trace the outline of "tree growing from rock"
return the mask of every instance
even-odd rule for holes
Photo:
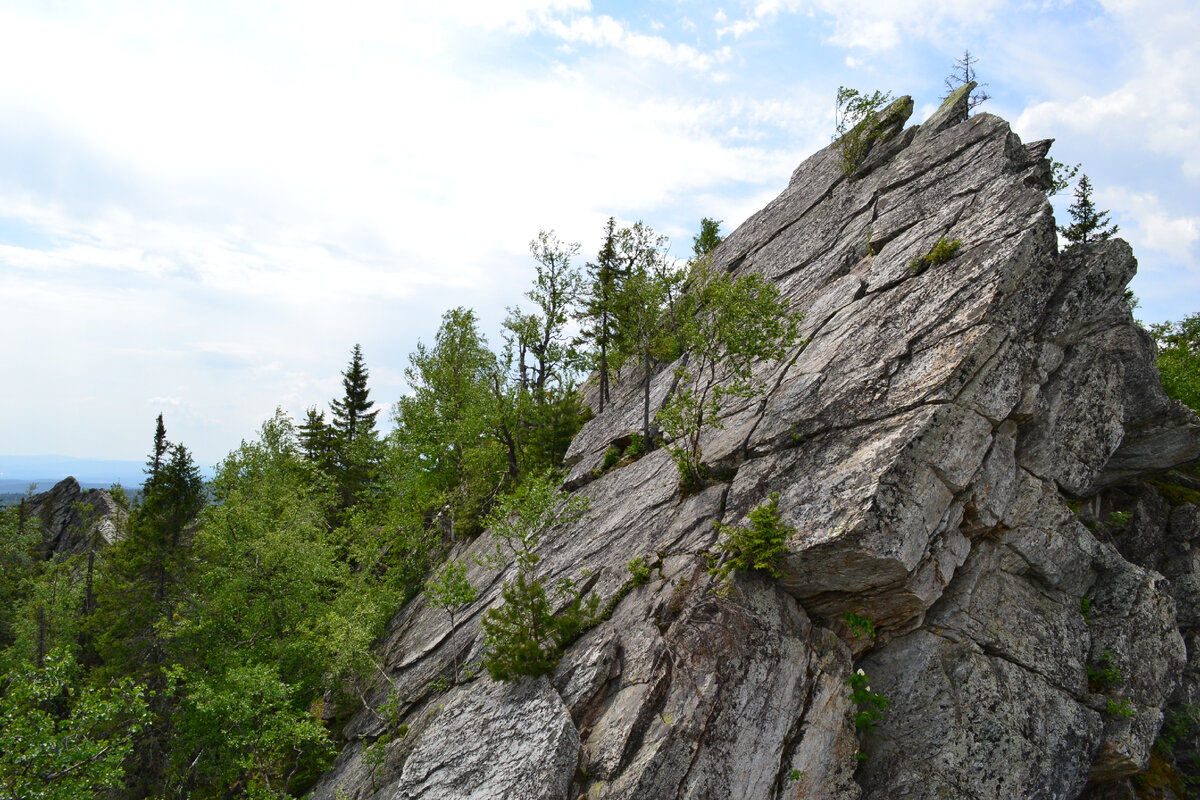
[[[833,139],[837,144],[839,164],[844,175],[848,178],[865,158],[871,145],[878,136],[882,121],[880,113],[892,100],[892,93],[878,91],[868,94],[843,86],[838,89],[835,113],[835,131]]]
[[[1067,209],[1073,221],[1069,226],[1060,226],[1058,230],[1068,242],[1070,247],[1096,241],[1102,241],[1111,238],[1119,229],[1117,225],[1109,223],[1109,212],[1098,210],[1092,200],[1093,189],[1088,176],[1085,174],[1080,177],[1074,193],[1075,202]]]
[[[614,219],[610,217],[606,225],[604,240],[596,261],[587,263],[587,279],[582,297],[582,307],[578,315],[581,325],[581,342],[591,346],[592,363],[597,375],[599,398],[599,410],[603,411],[610,398],[611,375],[619,365],[614,352],[618,331],[618,304],[624,278],[617,252],[617,233]]]
[[[943,80],[947,92],[940,99],[944,101],[960,87],[972,82],[978,83],[968,101],[968,112],[989,99],[990,95],[982,88],[989,84],[978,82],[975,67],[979,59],[973,56],[968,49],[964,49],[963,56],[955,61],[950,74]]]
[[[690,309],[681,316],[680,337],[688,358],[676,369],[678,388],[656,417],[671,442],[669,449],[677,465],[685,492],[700,488],[708,477],[702,461],[701,436],[706,427],[721,427],[720,415],[727,397],[750,398],[763,390],[762,379],[754,374],[756,363],[781,359],[797,343],[800,315],[792,312],[777,286],[754,273],[737,277],[715,270],[706,258],[693,265],[689,294]]]

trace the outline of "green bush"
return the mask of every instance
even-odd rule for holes
[[[783,522],[778,506],[779,493],[770,494],[768,503],[752,510],[749,515],[750,525],[746,527],[724,525],[719,522],[714,523],[722,537],[717,549],[725,555],[721,563],[710,570],[711,575],[727,582],[734,570],[747,571],[761,571],[777,578],[782,576],[778,564],[786,550],[786,541],[796,530]]]
[[[929,253],[918,259],[914,259],[908,263],[908,268],[915,274],[920,274],[931,265],[940,265],[948,262],[955,256],[962,243],[961,239],[949,240],[945,237],[941,237]]]
[[[493,680],[514,680],[522,676],[536,676],[552,674],[564,649],[588,628],[595,620],[598,597],[594,594],[585,599],[572,581],[563,578],[554,590],[559,599],[569,598],[565,608],[556,614],[542,579],[529,577],[522,569],[514,581],[506,584],[502,591],[503,605],[489,609],[484,615],[481,625],[486,653],[482,663]]]
[[[868,678],[863,669],[858,669],[846,682],[851,687],[850,700],[857,708],[854,719],[855,727],[864,734],[871,733],[874,729],[876,722],[883,717],[883,713],[890,704],[890,698],[871,691]]]

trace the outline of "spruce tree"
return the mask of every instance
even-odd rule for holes
[[[303,453],[308,461],[323,470],[330,470],[334,465],[334,433],[330,426],[326,423],[324,411],[320,411],[315,407],[311,407],[307,410],[304,423],[298,427],[298,438]]]
[[[968,112],[989,99],[990,95],[984,90],[986,83],[978,83],[975,67],[979,59],[973,56],[965,48],[962,58],[956,60],[952,68],[951,74],[944,79],[946,94],[940,98],[943,102],[960,87],[971,82],[976,82],[977,86],[968,101]]]
[[[1080,179],[1074,192],[1075,202],[1067,209],[1074,222],[1068,226],[1061,226],[1057,229],[1069,243],[1070,247],[1095,241],[1107,240],[1119,230],[1118,225],[1109,225],[1109,212],[1097,210],[1091,198],[1093,189],[1088,177],[1085,173]]]
[[[375,436],[375,420],[379,410],[370,410],[374,404],[369,398],[369,390],[367,386],[368,371],[364,363],[360,345],[355,343],[350,364],[342,374],[344,393],[342,400],[335,399],[330,403],[333,414],[332,427],[344,444],[352,444],[363,438]]]
[[[610,217],[606,225],[604,242],[599,252],[596,262],[587,264],[588,280],[584,293],[582,310],[579,315],[582,324],[581,339],[593,347],[594,362],[599,384],[599,410],[603,411],[610,398],[611,372],[615,369],[616,363],[614,348],[618,329],[617,308],[623,276],[617,250],[617,236],[614,219]]]

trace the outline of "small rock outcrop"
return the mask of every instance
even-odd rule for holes
[[[27,512],[41,523],[46,557],[66,557],[115,542],[119,535],[126,512],[120,507],[108,492],[100,489],[83,490],[74,477],[66,477],[48,491],[33,495],[26,500]]]
[[[841,171],[835,143],[798,166],[784,192],[730,235],[713,256],[716,268],[774,280],[803,318],[804,345],[758,371],[770,390],[723,413],[723,427],[703,434],[703,460],[729,480],[681,498],[674,464],[663,449],[603,473],[604,451],[639,428],[641,398],[629,379],[570,446],[567,487],[592,499],[589,515],[542,538],[538,571],[549,580],[572,577],[610,606],[611,615],[567,648],[552,677],[498,685],[480,673],[479,620],[511,575],[473,562],[493,546],[486,535],[459,548],[480,598],[450,626],[446,615],[417,598],[396,615],[384,645],[387,674],[373,700],[391,699],[402,728],[364,711],[345,725],[343,754],[315,788],[314,798],[650,798],[829,799],[1129,797],[1132,777],[1148,770],[1163,723],[1200,704],[1200,514],[1194,489],[1163,493],[1172,469],[1200,458],[1200,419],[1164,395],[1153,366],[1154,344],[1134,322],[1123,292],[1137,265],[1127,244],[1116,240],[1059,251],[1047,190],[1049,142],[1023,144],[1002,119],[986,114],[966,118],[967,88],[922,126],[896,127],[849,177]],[[707,571],[719,535],[713,523],[738,524],[776,492],[783,520],[793,528],[779,579],[747,574],[722,587]],[[863,724],[846,681],[859,669],[890,704],[873,729]],[[943,239],[962,241],[954,259],[919,269],[909,267]],[[673,379],[668,367],[653,381],[652,399],[662,404]],[[638,557],[650,568],[649,580],[634,586],[628,563]]]

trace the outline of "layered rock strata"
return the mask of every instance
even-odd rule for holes
[[[1200,514],[1185,492],[1172,507],[1146,480],[1200,456],[1200,420],[1164,395],[1153,367],[1153,344],[1133,320],[1123,292],[1136,267],[1129,246],[1116,240],[1060,252],[1049,202],[1048,142],[1023,144],[1004,121],[984,113],[967,119],[964,90],[923,125],[903,128],[912,101],[894,106],[888,128],[853,174],[842,174],[836,144],[802,163],[781,195],[731,234],[713,256],[716,268],[775,280],[803,318],[804,342],[779,363],[760,364],[766,394],[725,410],[722,427],[703,434],[704,461],[726,480],[682,498],[673,463],[662,449],[601,474],[605,450],[640,428],[641,396],[631,378],[572,442],[567,487],[592,499],[589,515],[542,538],[538,570],[549,580],[571,577],[612,605],[612,614],[568,648],[552,677],[499,685],[480,673],[479,620],[512,573],[488,570],[470,560],[493,548],[487,534],[452,554],[466,559],[480,599],[455,620],[417,598],[397,614],[384,645],[387,674],[372,700],[395,696],[402,729],[365,710],[346,725],[344,752],[315,790],[315,798],[741,798],[1072,798],[1133,791],[1127,778],[1147,769],[1164,718],[1200,701],[1197,656]],[[722,591],[706,568],[718,537],[713,522],[741,523],[774,493],[791,535],[780,579],[745,574]],[[890,705],[872,732],[857,729],[847,680],[859,668]],[[962,241],[954,259],[923,268],[921,259],[942,239]],[[671,388],[673,371],[666,367],[653,380],[652,400],[661,405]],[[633,587],[627,564],[637,557],[652,567],[650,581]],[[853,621],[873,620],[873,637]]]

